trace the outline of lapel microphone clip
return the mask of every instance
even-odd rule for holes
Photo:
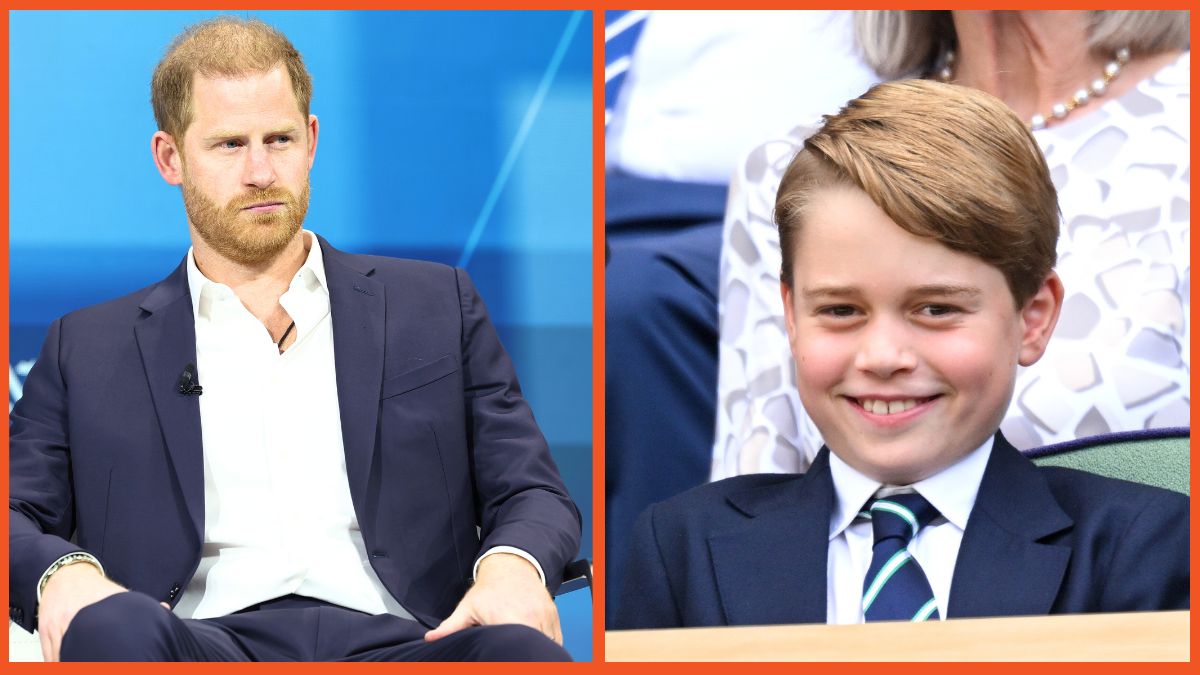
[[[204,391],[199,383],[195,364],[189,363],[181,374],[178,383],[178,390],[181,395],[201,395]]]

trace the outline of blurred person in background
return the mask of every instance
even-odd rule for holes
[[[722,220],[730,179],[744,154],[762,140],[785,133],[800,120],[834,109],[879,79],[855,54],[851,12],[817,11],[638,11],[606,13],[606,105],[611,115],[606,134],[606,236],[608,248],[606,279],[606,597],[609,617],[614,617],[633,519],[648,505],[707,481],[710,472],[717,376],[717,284]]]

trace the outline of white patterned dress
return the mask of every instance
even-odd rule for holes
[[[1063,216],[1056,267],[1066,289],[1063,311],[1046,353],[1038,363],[1018,371],[1014,397],[1000,429],[1016,447],[1024,449],[1107,432],[1188,425],[1190,408],[1189,207],[1190,161],[1190,53],[1185,54],[1120,97],[1074,119],[1033,133],[1047,159]],[[797,127],[785,138],[763,144],[751,152],[732,182],[724,227],[720,269],[720,338],[717,424],[712,479],[754,472],[793,472],[805,470],[822,444],[821,436],[799,401],[779,293],[780,245],[772,217],[775,195],[783,171],[817,123]]]

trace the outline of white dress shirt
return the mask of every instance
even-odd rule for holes
[[[855,518],[869,499],[882,489],[893,492],[916,491],[933,505],[941,515],[919,531],[907,548],[927,575],[941,618],[946,617],[954,570],[962,539],[993,446],[993,438],[989,437],[985,443],[949,467],[922,481],[903,487],[887,486],[862,474],[831,453],[830,466],[837,501],[830,522],[827,567],[827,624],[864,623],[862,603],[863,585],[872,558],[873,532],[870,520]]]

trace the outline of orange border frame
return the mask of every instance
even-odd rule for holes
[[[592,482],[593,516],[593,556],[595,573],[593,587],[593,662],[602,661],[604,652],[605,566],[605,502],[604,498],[605,472],[604,450],[605,446],[605,259],[606,242],[604,220],[604,132],[604,64],[604,10],[592,8],[593,30],[593,205],[593,298],[592,354],[593,364],[592,400],[593,476]]]

